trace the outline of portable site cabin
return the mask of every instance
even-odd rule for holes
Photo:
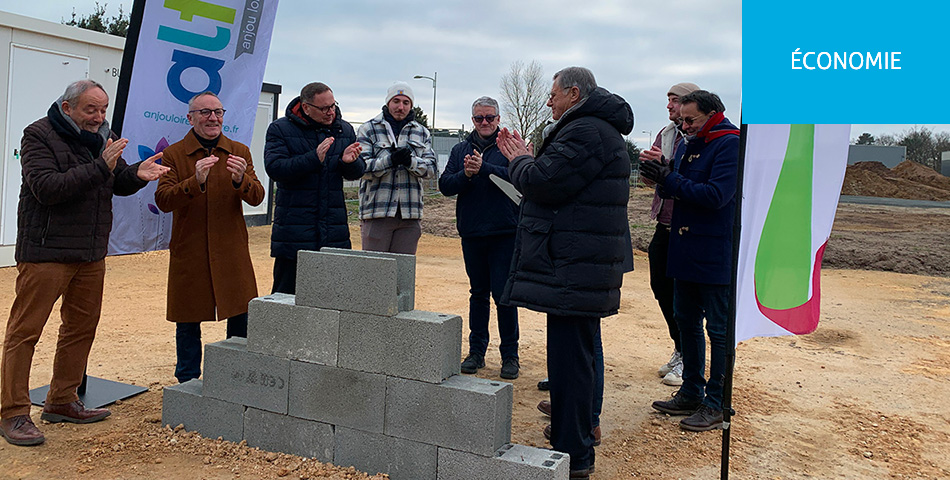
[[[88,77],[102,84],[111,98],[107,119],[112,120],[125,39],[115,36],[0,11],[0,78],[4,79],[0,86],[0,149],[3,153],[2,181],[0,181],[0,266],[13,266],[17,224],[17,208],[21,179],[19,155],[20,141],[23,129],[34,121],[44,116],[52,103],[62,95],[69,82]],[[266,128],[277,116],[279,85],[264,84],[259,102],[251,150],[256,166],[255,171],[263,184],[268,187],[270,182],[261,166]],[[267,188],[264,202],[258,207],[243,205],[248,224],[264,224],[270,221],[271,188]],[[127,151],[124,158],[131,163],[138,160]]]

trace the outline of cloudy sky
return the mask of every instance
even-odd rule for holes
[[[474,99],[485,94],[499,99],[499,82],[514,61],[540,61],[548,78],[564,66],[579,65],[592,69],[600,85],[625,98],[635,111],[635,126],[630,138],[642,147],[668,122],[665,109],[667,88],[676,83],[689,80],[721,96],[727,108],[726,115],[738,124],[741,83],[741,1],[669,0],[665,2],[633,2],[626,0],[592,0],[585,2],[550,0],[501,1],[407,0],[399,3],[379,0],[332,1],[280,0],[264,81],[282,85],[281,110],[306,82],[321,81],[332,87],[346,119],[358,123],[377,115],[389,85],[398,80],[407,81],[415,91],[416,102],[432,121],[432,81],[411,79],[415,75],[433,76],[438,71],[436,118],[439,128],[470,127],[470,105]],[[4,5],[2,10],[56,22],[69,17],[74,7],[79,15],[91,13],[95,0],[45,0]],[[876,135],[902,132],[913,125],[855,125],[852,138],[865,131]],[[108,1],[107,15],[115,15],[120,3],[128,13],[132,1]],[[926,125],[936,131],[950,130],[950,125]]]

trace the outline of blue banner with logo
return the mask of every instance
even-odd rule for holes
[[[927,1],[904,4],[876,0],[835,2],[805,0],[796,2],[743,2],[743,67],[742,92],[743,124],[781,124],[814,123],[909,124],[947,123],[939,102],[921,101],[922,96],[932,97],[940,87],[948,61],[932,54],[943,50],[946,29],[943,24],[950,13],[950,2]]]
[[[123,156],[130,164],[147,158],[181,139],[191,129],[187,117],[189,100],[196,94],[209,91],[218,95],[227,111],[222,127],[223,135],[242,143],[250,145],[277,7],[279,0],[138,0],[134,6],[123,64],[119,96],[127,90],[127,95],[117,100],[117,107],[124,104],[124,112],[117,124],[121,125],[121,136],[130,140]],[[154,204],[156,181],[132,197],[115,197],[113,204],[114,220],[110,243],[110,254],[132,253],[167,248],[171,234],[171,214],[161,213]]]

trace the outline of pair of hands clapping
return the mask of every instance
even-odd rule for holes
[[[357,142],[354,143],[346,147],[341,158],[342,163],[353,163],[362,151],[362,146]],[[326,137],[317,147],[316,151],[318,158],[321,163],[324,163],[326,154],[336,139],[332,137]]]
[[[506,128],[502,128],[499,132],[496,141],[497,146],[501,152],[510,162],[519,156],[526,155],[533,156],[534,147],[532,143],[526,143],[517,131],[510,131]]]
[[[157,179],[170,169],[155,162],[163,157],[162,151],[151,156],[140,164],[137,171],[137,176],[141,179],[147,181],[152,181]],[[102,157],[111,172],[115,168],[117,161],[122,155],[124,149],[129,143],[129,139],[121,138],[117,140],[110,139],[107,140],[106,145],[102,153]]]
[[[229,154],[226,163],[226,168],[231,174],[231,179],[235,184],[239,184],[243,182],[243,178],[247,167],[247,161],[241,157]],[[209,156],[196,161],[196,171],[195,175],[199,184],[204,184],[207,180],[210,170],[220,159],[216,156]]]

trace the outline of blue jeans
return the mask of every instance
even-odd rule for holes
[[[461,243],[465,268],[470,281],[469,339],[470,353],[485,355],[489,341],[490,296],[494,300],[496,307],[500,340],[500,351],[502,359],[518,358],[519,330],[517,308],[498,304],[506,284],[514,249],[515,236],[512,234],[481,237],[469,237],[461,239]]]
[[[683,384],[680,388],[679,393],[689,398],[702,398],[704,404],[716,410],[721,410],[725,369],[726,337],[730,286],[690,282],[677,279],[674,283],[674,316],[680,330],[683,360]],[[703,327],[703,318],[706,318],[706,331],[710,339],[710,376],[708,383],[704,377],[705,365],[705,338]]]
[[[201,367],[202,351],[200,322],[192,323],[176,323],[176,349],[177,359],[175,376],[180,383],[184,383],[201,375]],[[236,337],[247,337],[247,324],[248,316],[246,312],[227,319],[227,338]]]

